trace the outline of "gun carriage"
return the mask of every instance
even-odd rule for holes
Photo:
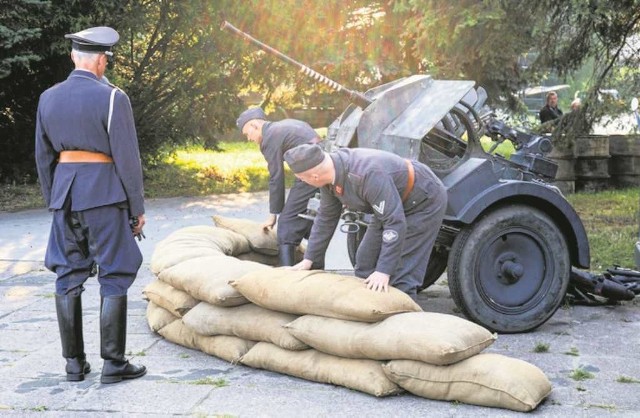
[[[470,80],[438,80],[426,75],[414,75],[396,80],[361,93],[349,89],[257,40],[224,21],[222,28],[243,38],[263,50],[300,69],[304,74],[348,97],[351,103],[328,128],[328,147],[363,147],[389,151],[405,158],[418,160],[428,165],[444,183],[448,192],[448,206],[422,287],[431,286],[446,269],[451,294],[456,304],[468,318],[494,331],[512,333],[532,330],[547,321],[562,303],[569,284],[572,266],[588,269],[590,262],[589,245],[583,225],[576,212],[556,187],[550,184],[555,178],[557,165],[545,156],[553,149],[549,138],[517,130],[496,119],[486,106],[487,93]],[[353,264],[359,243],[368,224],[367,215],[345,210],[341,229],[347,233],[348,251]],[[497,144],[509,140],[516,149],[508,159],[494,152]],[[480,142],[483,136],[494,142],[486,151]],[[310,208],[317,207],[317,202],[310,202]]]

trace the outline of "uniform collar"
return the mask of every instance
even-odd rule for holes
[[[344,189],[344,182],[346,175],[344,162],[341,157],[338,153],[331,153],[329,155],[333,162],[335,170],[335,175],[334,184],[330,185],[332,190],[337,195],[342,196]]]
[[[90,78],[97,81],[98,77],[93,73],[89,71],[85,70],[81,70],[75,69],[70,73],[69,78],[72,77],[81,77]]]

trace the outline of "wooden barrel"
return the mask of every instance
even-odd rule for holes
[[[576,181],[575,185],[576,191],[595,192],[609,188],[610,184],[609,165],[610,154],[609,153],[609,137],[605,135],[583,135],[576,138],[575,149],[576,157],[575,173],[576,177]]]
[[[609,167],[609,172],[613,185],[620,188],[629,187],[636,187],[640,186],[640,135],[611,135],[609,148],[611,157]]]
[[[558,167],[555,179],[551,184],[559,188],[563,194],[570,194],[575,192],[575,147],[573,142],[569,144],[562,142],[553,143],[553,150],[546,156],[558,164]]]

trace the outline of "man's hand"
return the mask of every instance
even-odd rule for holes
[[[271,215],[261,224],[263,230],[266,231],[272,229],[273,227],[276,223],[277,219],[277,215],[273,214],[269,214]]]
[[[135,221],[132,225],[132,232],[134,236],[140,240],[145,237],[143,232],[143,228],[146,222],[144,214],[141,214],[131,219],[135,219]]]
[[[365,279],[364,283],[368,289],[375,291],[381,291],[388,292],[388,287],[390,276],[387,274],[375,271],[366,279]]]
[[[312,260],[304,259],[302,261],[292,266],[286,267],[285,268],[285,269],[290,270],[310,270],[313,264]]]

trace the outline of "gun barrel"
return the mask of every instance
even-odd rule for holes
[[[226,30],[239,36],[252,43],[264,51],[275,56],[284,61],[299,68],[301,72],[317,81],[321,82],[337,91],[347,95],[353,103],[365,109],[372,101],[360,93],[349,89],[312,69],[305,65],[293,59],[273,48],[265,44],[237,28],[225,20],[221,25],[221,29]]]

